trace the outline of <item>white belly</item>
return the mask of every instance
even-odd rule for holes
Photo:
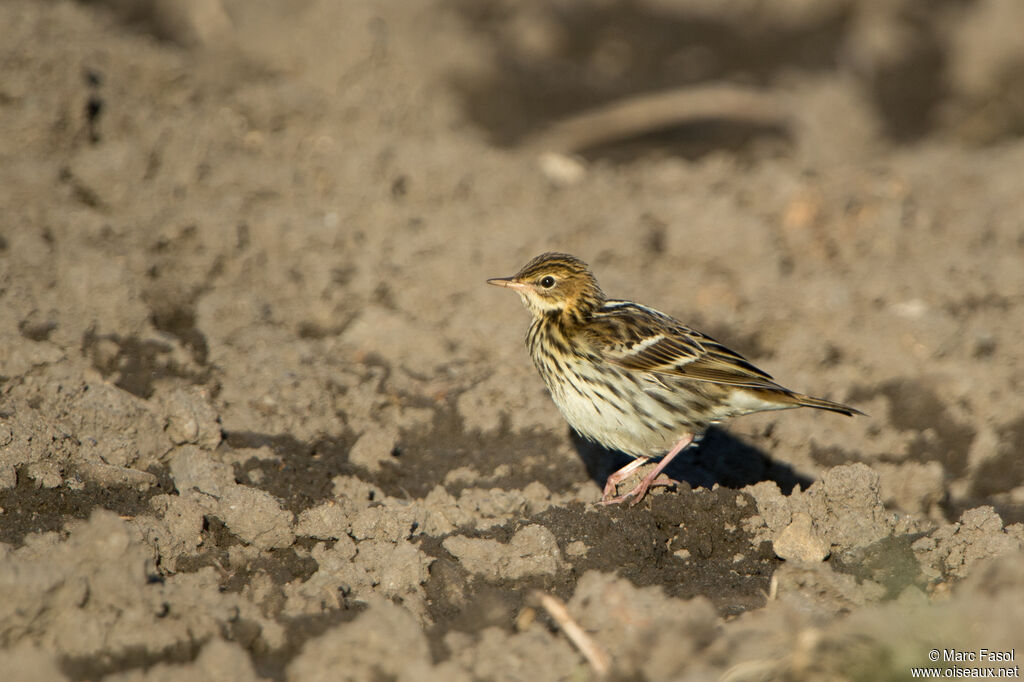
[[[576,380],[573,387],[547,381],[548,376],[543,372],[553,399],[567,421],[582,436],[608,447],[635,456],[660,456],[670,449],[682,437],[697,430],[672,403],[678,397],[653,386],[644,386],[627,375],[619,374],[613,385],[618,390],[619,396],[608,385],[607,375],[595,371],[592,366],[576,362],[569,368],[587,381]],[[661,400],[657,399],[655,391],[660,391]]]

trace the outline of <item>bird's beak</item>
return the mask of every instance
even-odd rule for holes
[[[512,289],[518,291],[527,289],[528,285],[522,282],[517,281],[514,277],[507,277],[505,278],[492,278],[487,280],[487,283],[494,285]]]

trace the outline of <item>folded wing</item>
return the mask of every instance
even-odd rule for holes
[[[608,362],[626,369],[739,387],[785,390],[773,381],[771,376],[753,365],[740,355],[707,336],[683,325],[673,318],[641,305],[613,300],[593,317],[587,336],[588,344]]]

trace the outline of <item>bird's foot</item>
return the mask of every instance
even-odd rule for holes
[[[606,483],[603,489],[602,502],[607,500],[614,496],[617,491],[617,485],[627,478],[637,469],[647,463],[647,458],[640,457],[632,460],[626,465],[613,473],[606,479]]]
[[[654,477],[646,477],[635,487],[622,495],[612,496],[608,493],[615,493],[615,486],[613,485],[610,492],[607,485],[602,500],[597,503],[603,506],[608,506],[621,503],[632,498],[630,502],[630,506],[634,506],[640,502],[645,496],[648,490],[653,487],[662,486],[670,487],[676,485],[676,481],[672,480],[667,475],[659,473]]]

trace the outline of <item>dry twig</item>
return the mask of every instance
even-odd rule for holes
[[[534,593],[534,597],[587,660],[596,673],[601,676],[607,675],[610,669],[610,658],[606,651],[588,635],[576,621],[569,614],[565,604],[558,598],[538,591]]]
[[[775,92],[728,84],[689,87],[628,98],[563,119],[527,140],[526,144],[539,151],[573,153],[600,145],[702,120],[728,120],[758,125],[786,128],[791,124],[791,114]]]

